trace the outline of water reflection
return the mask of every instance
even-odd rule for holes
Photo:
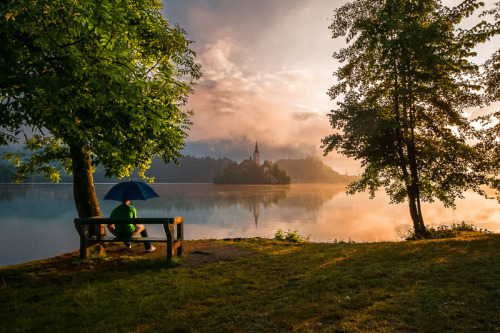
[[[183,216],[185,221],[185,234],[187,239],[239,237],[273,237],[277,229],[298,230],[301,235],[309,236],[312,241],[356,240],[361,241],[399,240],[398,232],[404,232],[411,227],[407,205],[390,205],[386,196],[382,192],[373,200],[369,200],[368,195],[364,193],[346,197],[344,186],[328,184],[296,184],[288,186],[248,186],[197,184],[152,184],[161,197],[145,201],[133,201],[140,217],[163,217]],[[47,257],[74,250],[78,247],[78,237],[72,222],[77,215],[73,200],[72,185],[38,184],[1,184],[0,189],[0,224],[2,228],[0,235],[0,265],[4,265]],[[484,199],[469,192],[465,199],[457,202],[457,210],[445,209],[439,203],[423,206],[426,222],[430,225],[467,221],[472,221],[480,227],[500,232],[500,218],[497,201]],[[96,184],[96,191],[103,216],[107,216],[118,203],[113,201],[102,201],[103,196],[114,184]],[[162,226],[150,226],[150,235],[163,235]]]

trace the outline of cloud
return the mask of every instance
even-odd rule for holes
[[[236,64],[234,58],[238,58],[241,59],[241,55],[237,53],[245,53],[245,49],[239,46],[238,43],[230,38],[225,38],[223,39],[219,39],[212,43],[205,46],[203,51],[197,60],[203,65],[203,72],[205,79],[211,81],[223,80],[230,77],[241,78],[243,75],[242,70],[242,66]]]
[[[307,121],[312,118],[315,119],[317,118],[317,114],[313,112],[294,112],[292,115],[292,116],[295,120],[302,121]]]
[[[250,1],[216,0],[169,0],[165,5],[165,15],[170,22],[180,24],[194,41],[193,47],[197,53],[197,60],[202,66],[203,77],[195,89],[195,94],[190,97],[188,107],[194,110],[193,122],[188,139],[191,152],[196,151],[198,155],[225,156],[236,159],[248,158],[256,140],[265,159],[275,160],[282,158],[300,158],[308,155],[322,156],[321,139],[332,132],[326,115],[335,105],[326,94],[333,82],[334,62],[331,56],[336,42],[332,41],[328,18],[333,14],[334,8],[347,1],[316,0],[312,1],[295,0],[279,1],[256,0]],[[333,154],[328,160],[333,168],[340,155]]]
[[[278,70],[263,72],[256,69],[250,72],[245,69],[245,59],[248,55],[248,51],[240,44],[230,38],[225,38],[206,45],[198,60],[202,66],[204,76],[190,100],[189,107],[195,109],[194,125],[190,133],[194,139],[206,139],[234,137],[242,135],[252,136],[261,141],[289,142],[292,137],[296,138],[298,132],[304,134],[317,131],[318,126],[312,120],[319,120],[319,115],[327,110],[320,110],[312,103],[311,90],[323,88],[317,86],[315,76],[307,69]],[[302,114],[306,110],[309,117],[295,117],[297,111]],[[329,128],[325,117],[323,129]],[[209,122],[214,126],[206,126]]]

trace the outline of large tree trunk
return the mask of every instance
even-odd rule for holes
[[[91,159],[86,142],[80,141],[78,143],[70,145],[70,153],[72,161],[73,175],[73,185],[74,199],[79,218],[84,218],[101,216],[99,205],[96,197],[92,173]],[[98,224],[96,230],[90,230],[90,235],[102,233]]]
[[[428,238],[428,231],[426,230],[424,222],[420,204],[420,200],[418,190],[418,186],[415,185],[417,184],[413,184],[407,187],[408,196],[410,213],[412,220],[414,228],[415,235],[422,238]]]
[[[397,122],[401,127],[396,128],[397,151],[399,158],[399,165],[401,169],[403,178],[405,180],[409,204],[410,215],[412,219],[414,230],[417,237],[428,238],[428,233],[424,224],[421,208],[418,181],[418,170],[416,160],[416,155],[413,131],[413,115],[409,109],[405,99],[402,105],[403,110],[399,109],[401,105],[398,92],[399,84],[398,75],[396,75],[394,82],[394,106],[395,118]],[[410,129],[411,133],[411,141],[409,144],[405,139],[402,130],[406,132]],[[405,119],[401,114],[401,110],[404,116],[408,115],[407,111],[410,111],[410,127]],[[406,146],[406,150],[407,156],[405,156],[405,151],[402,146]]]
[[[407,146],[408,156],[411,179],[411,185],[407,187],[409,203],[410,213],[414,226],[415,235],[422,238],[428,238],[429,233],[425,226],[422,213],[420,201],[419,174],[418,169],[413,126],[413,110],[410,108],[411,136],[409,144]]]

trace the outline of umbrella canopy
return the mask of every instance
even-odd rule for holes
[[[104,197],[104,200],[127,201],[130,200],[145,200],[159,196],[150,186],[145,183],[141,182],[133,181],[127,181],[115,185],[108,191]]]

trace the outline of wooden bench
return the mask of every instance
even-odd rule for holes
[[[140,218],[123,220],[96,217],[94,218],[75,218],[74,223],[80,237],[80,258],[87,258],[89,255],[89,247],[98,244],[102,247],[102,243],[109,242],[163,242],[167,243],[167,259],[170,260],[176,253],[178,257],[182,254],[183,228],[183,217],[167,218]],[[162,224],[167,238],[157,237],[125,237],[105,236],[105,232],[104,225],[109,224]],[[95,236],[90,235],[91,226],[97,226],[101,224],[101,235]],[[174,236],[174,226],[177,225],[175,237]]]

